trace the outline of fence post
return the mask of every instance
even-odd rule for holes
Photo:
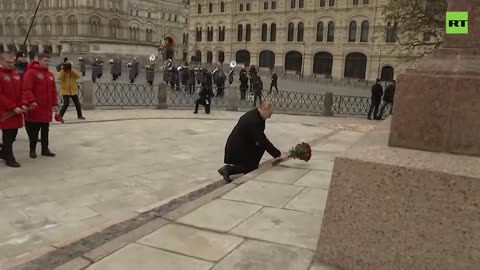
[[[323,110],[323,115],[326,116],[333,116],[333,93],[329,92],[326,92],[324,97]]]
[[[237,111],[238,109],[238,100],[237,89],[234,85],[230,85],[227,87],[226,98],[226,110],[229,111]]]
[[[163,82],[161,82],[158,86],[157,92],[157,96],[158,100],[157,109],[168,109],[168,102],[167,104],[168,95],[167,84]]]
[[[86,80],[82,82],[82,108],[85,110],[93,110],[95,109],[94,96],[95,92],[94,91],[94,84],[91,80]]]

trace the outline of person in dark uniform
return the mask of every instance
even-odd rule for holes
[[[272,157],[279,159],[284,160],[288,157],[283,154],[269,141],[264,132],[266,120],[271,117],[273,111],[273,107],[271,103],[266,102],[260,104],[259,107],[249,111],[241,117],[229,136],[226,143],[225,150],[224,163],[227,164],[218,170],[218,173],[223,176],[224,180],[228,182],[232,181],[229,176],[239,174],[246,174],[258,168],[261,158],[266,150]]]
[[[14,66],[16,71],[17,71],[21,78],[23,78],[24,73],[27,71],[27,67],[28,65],[25,53],[23,52],[17,52],[16,54],[16,58]]]
[[[93,82],[96,82],[96,80],[98,77],[98,70],[99,72],[98,68],[97,59],[94,59],[94,60],[91,65],[92,72],[91,77]]]
[[[110,62],[111,66],[111,73],[113,81],[118,80],[116,79],[120,76],[121,68],[120,62],[118,58],[115,58]]]
[[[246,93],[248,89],[248,76],[246,70],[242,69],[240,72],[239,77],[240,84],[241,100],[245,100],[246,98]]]
[[[223,71],[221,69],[218,73],[218,76],[216,81],[217,89],[217,97],[223,97],[224,95],[225,89],[225,85],[226,77]]]
[[[376,118],[377,116],[378,111],[383,93],[383,89],[381,85],[380,84],[380,79],[377,79],[375,84],[371,87],[371,102],[367,117],[370,121],[371,119],[371,115],[373,111],[373,117]]]
[[[134,63],[128,63],[127,66],[129,69],[129,77],[130,83],[134,83],[136,77],[135,76],[135,70],[133,64]]]
[[[231,69],[228,74],[228,79],[229,85],[233,84],[234,76],[234,68],[231,68]]]
[[[155,65],[156,64],[152,63],[148,65],[147,64],[146,71],[146,79],[150,86],[152,86],[154,81],[155,71]]]
[[[195,92],[195,84],[196,80],[195,76],[195,72],[193,68],[189,68],[188,70],[189,74],[188,79],[188,85],[189,93],[191,94]]]
[[[256,66],[252,66],[250,72],[251,70],[251,82],[253,90],[254,97],[254,101],[253,106],[255,107],[257,103],[257,98],[259,101],[259,103],[262,103],[262,99],[263,83],[260,77],[257,72],[258,72],[255,67]]]
[[[103,67],[104,63],[103,60],[99,59],[97,59],[97,64],[98,74],[98,78],[101,78],[103,74]]]
[[[80,71],[83,77],[84,75],[85,77],[86,69],[86,62],[84,58],[82,57],[79,58],[80,67]]]
[[[396,81],[394,80],[393,82],[386,87],[385,92],[383,98],[383,102],[380,108],[380,112],[378,116],[377,114],[376,120],[381,120],[382,118],[387,105],[390,105],[390,115],[392,114],[393,108],[394,97],[396,85]]]
[[[277,93],[277,95],[279,91],[277,85],[278,81],[278,77],[275,71],[274,70],[271,78],[270,93],[272,93],[273,86],[274,87],[275,87]]]
[[[135,56],[134,59],[132,63],[135,73],[135,78],[137,78],[139,73],[139,69],[140,63]]]
[[[198,99],[196,101],[194,114],[198,114],[198,108],[200,104],[205,106],[205,113],[208,114],[210,113],[211,103],[211,99],[214,95],[212,88],[212,74],[208,71],[205,75],[205,81],[206,81],[202,87],[201,91],[200,91]]]

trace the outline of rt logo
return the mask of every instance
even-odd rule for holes
[[[446,34],[468,34],[468,12],[460,11],[451,11],[446,13]]]

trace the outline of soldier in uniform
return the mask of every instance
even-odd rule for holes
[[[80,71],[83,77],[84,75],[85,77],[86,69],[86,65],[85,61],[86,62],[84,58],[82,57],[79,58],[80,66]]]
[[[152,64],[147,65],[146,70],[146,79],[147,81],[150,85],[151,86],[153,85],[155,73],[155,63],[150,63]]]
[[[194,93],[195,91],[195,83],[196,81],[195,76],[195,72],[193,68],[189,68],[188,71],[188,89],[190,94]]]
[[[133,61],[134,62],[132,62],[135,74],[135,80],[138,76],[139,72],[139,67],[140,63],[135,56]]]
[[[93,82],[96,82],[96,79],[99,77],[98,72],[99,72],[98,67],[98,60],[96,59],[95,58],[91,65],[92,72],[91,77]]]
[[[97,59],[97,64],[98,74],[98,78],[101,78],[103,74],[103,64],[104,66],[103,60],[99,59]]]
[[[214,95],[212,88],[212,74],[208,71],[205,75],[206,81],[205,79],[205,84],[203,85],[195,104],[195,109],[194,114],[198,114],[198,108],[200,104],[205,106],[205,113],[208,114],[210,113],[211,103],[211,99]]]
[[[223,71],[221,70],[217,73],[219,73],[216,83],[217,87],[217,97],[223,97],[224,95],[225,90],[225,85],[226,77]]]
[[[135,70],[133,64],[134,63],[128,63],[127,67],[129,68],[129,77],[130,83],[134,83],[135,79]]]
[[[253,88],[254,100],[253,106],[255,107],[256,106],[257,98],[259,101],[259,103],[262,103],[262,99],[263,83],[260,76],[259,77],[258,72],[255,67],[256,66],[252,66],[250,70],[251,74],[251,88]]]
[[[245,100],[246,98],[246,93],[248,89],[248,77],[247,73],[245,69],[243,69],[240,71],[239,78],[240,84],[241,100]]]
[[[112,62],[111,60],[111,73],[113,80],[113,81],[117,80],[117,79],[120,75],[121,68],[120,64],[120,60],[119,62],[118,58],[114,58]]]

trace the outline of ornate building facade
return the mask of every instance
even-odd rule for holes
[[[175,47],[174,56],[178,59],[184,56],[188,37],[186,27],[188,11],[184,2],[173,0],[42,0],[34,23],[25,46],[23,44],[39,0],[0,0],[0,51],[34,50],[38,52],[48,52],[56,54],[71,54],[82,53],[106,55],[136,55],[143,56],[153,54],[157,54],[162,43],[173,43]]]
[[[393,22],[386,22],[382,13],[382,7],[388,0],[191,0],[190,5],[188,26],[190,38],[188,46],[190,55],[194,55],[203,63],[227,63],[234,60],[242,64],[256,65],[263,69],[274,69],[280,72],[299,74],[306,76],[323,76],[337,79],[346,78],[354,78],[372,80],[381,77],[386,80],[392,80],[399,71],[406,69],[411,63],[412,58],[395,49],[400,46],[396,39],[397,24]]]

